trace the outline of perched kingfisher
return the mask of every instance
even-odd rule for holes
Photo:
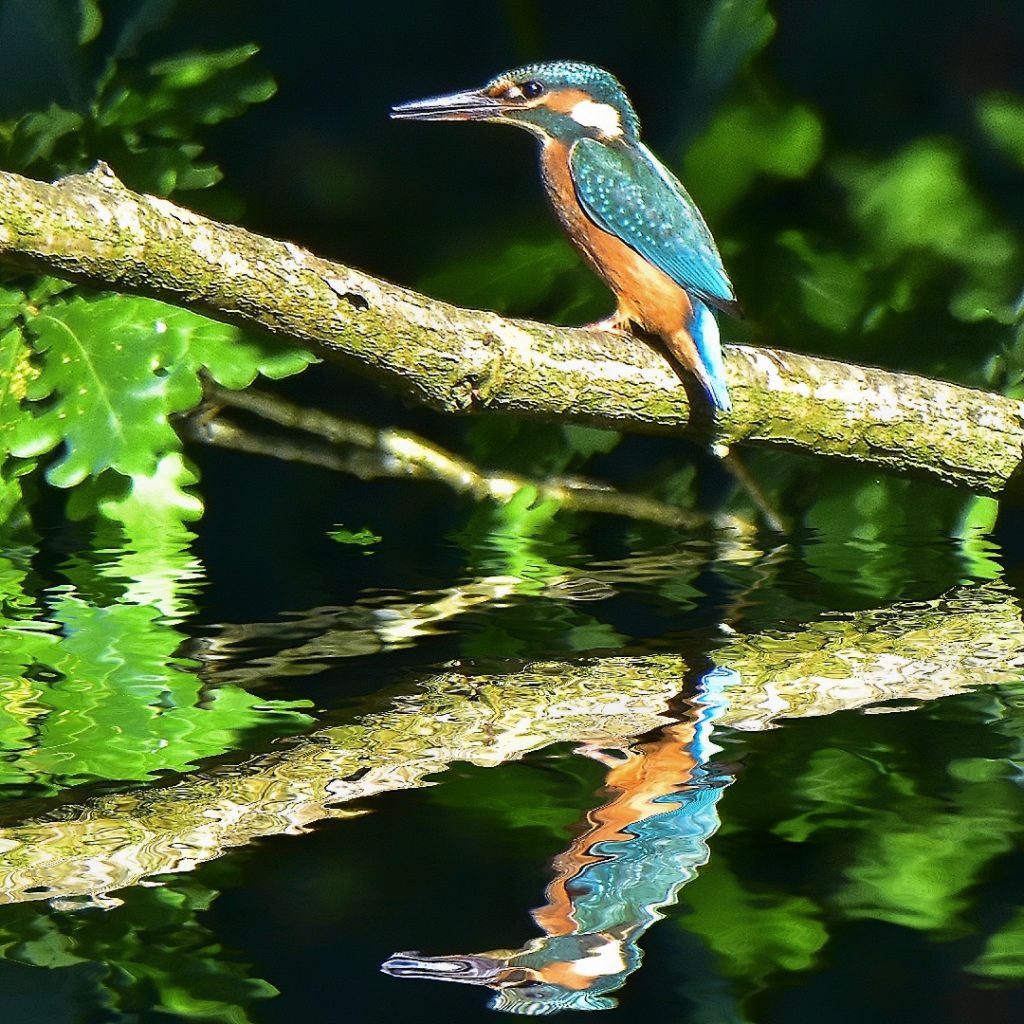
[[[527,65],[498,75],[481,88],[400,104],[392,109],[392,118],[410,120],[491,121],[516,125],[533,133],[541,141],[541,170],[547,194],[563,227],[589,264],[617,295],[617,308],[613,316],[593,327],[626,332],[631,324],[662,340],[678,367],[696,377],[716,410],[724,412],[731,408],[722,358],[718,325],[711,307],[738,315],[739,306],[710,231],[686,190],[639,139],[639,120],[620,83],[602,68],[579,62],[559,61]]]

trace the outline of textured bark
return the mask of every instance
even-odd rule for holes
[[[107,288],[150,295],[252,328],[261,328],[378,379],[439,410],[456,414],[488,409],[634,431],[687,431],[707,439],[711,425],[691,421],[688,397],[666,360],[641,341],[587,330],[548,326],[450,306],[318,257],[297,246],[211,221],[162,199],[132,193],[102,165],[93,172],[48,184],[0,172],[0,260]],[[716,424],[716,438],[723,442],[759,442],[854,460],[899,472],[920,474],[986,494],[1001,495],[1018,475],[1024,451],[1024,403],[947,383],[771,349],[726,346],[726,361],[735,410]]]

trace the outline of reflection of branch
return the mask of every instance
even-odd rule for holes
[[[430,406],[452,413],[490,409],[629,430],[686,430],[690,412],[684,388],[665,359],[641,341],[585,330],[553,327],[450,306],[317,257],[303,249],[208,220],[161,199],[132,193],[104,165],[51,185],[0,172],[0,260],[103,287],[147,294],[286,338],[380,380]],[[850,459],[901,472],[921,473],[984,493],[1001,494],[1019,469],[1024,451],[1024,403],[932,380],[774,350],[727,346],[728,375],[735,409],[719,426],[722,441],[758,441]]]
[[[666,725],[666,706],[677,693],[687,667],[678,655],[665,655],[535,664],[505,675],[473,675],[450,671],[433,677],[383,711],[370,712],[350,725],[325,729],[291,749],[185,778],[173,786],[107,796],[0,829],[0,900],[14,902],[114,890],[160,872],[187,870],[260,836],[296,831],[335,812],[331,808],[372,794],[418,786],[457,760],[492,766],[558,742],[612,742]],[[818,621],[794,632],[732,637],[712,654],[716,662],[741,676],[723,695],[728,702],[719,722],[741,728],[766,728],[776,717],[814,715],[891,700],[920,701],[989,684],[1019,680],[1024,666],[1024,626],[1018,604],[1007,589],[995,585],[961,590],[940,601],[910,604]]]
[[[704,519],[696,513],[643,496],[625,494],[591,481],[572,479],[534,480],[514,473],[486,471],[417,435],[392,428],[377,429],[316,410],[302,408],[277,397],[249,389],[238,393],[208,385],[207,392],[213,405],[238,408],[289,429],[300,430],[357,450],[338,452],[295,442],[258,437],[203,412],[186,424],[187,437],[209,444],[316,465],[370,479],[377,477],[403,477],[437,481],[478,500],[488,498],[504,504],[526,487],[535,490],[539,500],[554,500],[569,510],[608,513],[679,528],[695,529]]]
[[[443,590],[407,595],[417,600],[383,600],[379,594],[350,607],[322,607],[277,622],[218,627],[215,635],[202,640],[192,655],[204,663],[204,678],[216,676],[217,685],[232,684],[252,689],[265,679],[314,675],[343,658],[364,656],[405,647],[424,637],[442,634],[444,623],[484,604],[505,601],[521,589],[523,580],[512,576],[488,576],[470,580]],[[306,639],[271,654],[237,663],[240,656],[262,641],[301,637]]]

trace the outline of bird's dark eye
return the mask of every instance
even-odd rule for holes
[[[544,87],[540,82],[534,81],[529,81],[522,84],[520,88],[523,95],[526,99],[533,99],[541,95],[544,91]]]

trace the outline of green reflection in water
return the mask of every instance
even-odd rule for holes
[[[295,709],[309,703],[267,700],[237,687],[210,684],[200,675],[198,663],[178,655],[187,638],[177,623],[190,608],[203,571],[188,549],[192,534],[180,529],[150,536],[149,544],[122,547],[68,562],[64,568],[65,585],[44,586],[32,575],[27,562],[13,556],[0,559],[0,781],[10,794],[51,795],[68,785],[97,780],[146,780],[161,772],[190,770],[198,760],[236,749],[254,732],[272,735],[302,730],[312,720]],[[115,530],[106,524],[103,540],[110,541]]]
[[[278,990],[262,979],[250,977],[246,965],[233,959],[198,918],[219,894],[191,876],[179,877],[162,886],[127,890],[115,911],[83,908],[73,913],[55,913],[36,903],[7,908],[0,924],[0,957],[16,963],[50,970],[91,965],[97,969],[83,973],[78,998],[97,1010],[105,1009],[104,1019],[119,1021],[135,1020],[138,1011],[153,1010],[183,1018],[238,1024],[249,1024],[249,1004],[276,995]]]

